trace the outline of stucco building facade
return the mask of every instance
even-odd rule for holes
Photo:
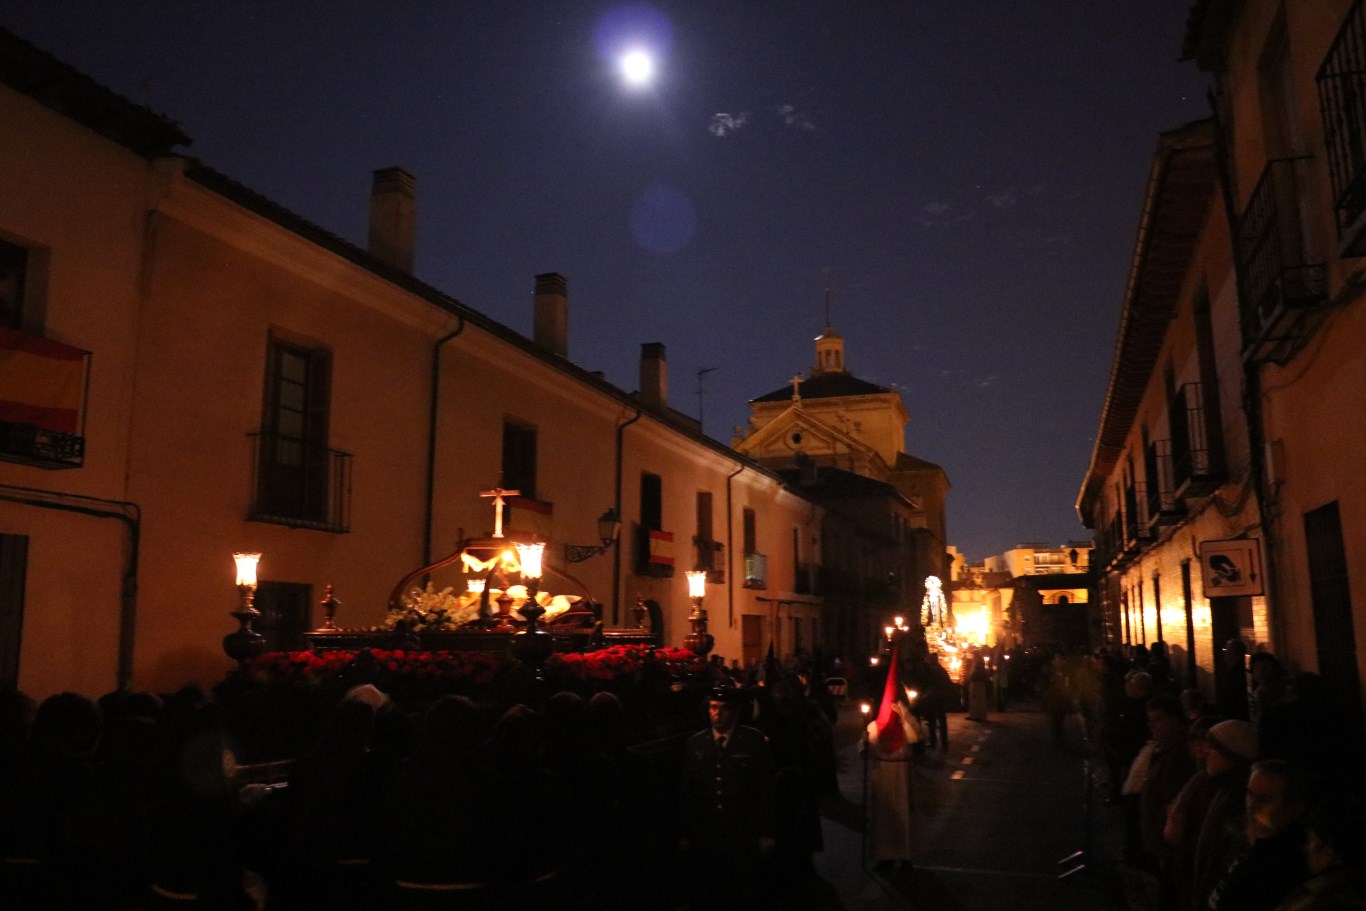
[[[1366,30],[1362,4],[1348,1],[1307,4],[1203,0],[1192,7],[1184,54],[1211,77],[1212,118],[1165,133],[1155,154],[1100,431],[1077,505],[1084,521],[1098,532],[1097,562],[1112,642],[1166,642],[1187,679],[1208,688],[1223,644],[1232,639],[1275,652],[1294,669],[1321,673],[1355,714],[1360,712],[1362,581],[1366,576],[1366,492],[1356,480],[1356,466],[1366,463],[1366,435],[1351,417],[1366,412],[1366,158],[1366,122],[1360,104],[1366,82],[1359,63]]]
[[[815,341],[815,360],[806,376],[794,376],[790,384],[751,400],[749,429],[732,442],[737,450],[771,469],[826,508],[824,575],[820,590],[845,651],[875,648],[885,626],[896,616],[918,618],[927,576],[948,579],[946,500],[950,485],[944,468],[906,452],[906,426],[910,418],[900,393],[857,377],[846,366],[844,338],[829,323]]]
[[[363,249],[331,234],[182,153],[189,139],[172,123],[115,95],[12,35],[0,33],[0,119],[15,142],[0,144],[0,248],[6,318],[0,389],[0,681],[39,696],[65,689],[97,694],[120,686],[164,691],[187,682],[213,683],[231,666],[220,642],[234,628],[233,551],[260,551],[259,623],[274,647],[299,647],[302,633],[316,625],[325,584],[341,599],[338,625],[361,629],[381,623],[392,589],[407,573],[451,552],[462,537],[490,533],[495,511],[482,490],[518,489],[506,512],[507,527],[547,537],[547,561],[575,578],[548,578],[550,589],[592,597],[609,627],[632,625],[636,598],[657,603],[664,642],[678,645],[690,628],[685,569],[709,570],[706,600],[717,655],[730,659],[774,645],[780,656],[823,639],[818,598],[789,605],[777,625],[771,603],[790,598],[802,559],[789,545],[794,530],[819,526],[824,511],[775,472],[702,435],[696,421],[669,408],[665,346],[642,344],[639,389],[624,391],[570,361],[568,282],[552,271],[527,282],[535,330],[529,339],[411,276],[417,192],[413,176],[391,167],[373,175],[370,243]],[[599,544],[598,517],[610,508],[622,519],[621,535],[599,554],[568,566],[566,545]]]

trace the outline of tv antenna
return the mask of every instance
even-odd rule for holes
[[[720,369],[719,367],[706,368],[700,369],[696,372],[697,381],[697,388],[696,393],[698,397],[698,416],[699,426],[703,426],[704,416],[704,388],[703,381],[705,376],[710,373]]]

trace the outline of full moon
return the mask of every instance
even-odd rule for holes
[[[620,60],[621,71],[627,83],[634,86],[644,86],[652,80],[654,73],[654,62],[652,58],[646,51],[637,49],[624,54]]]

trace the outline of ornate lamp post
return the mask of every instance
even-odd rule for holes
[[[614,508],[610,508],[599,517],[597,524],[601,545],[580,545],[568,544],[564,545],[565,559],[567,563],[574,563],[581,562],[606,551],[616,542],[621,528],[621,521]]]
[[[519,610],[526,622],[527,626],[513,637],[512,650],[515,657],[534,668],[536,679],[543,680],[543,666],[554,650],[554,636],[538,626],[538,620],[546,611],[535,601],[542,572],[542,559],[545,546],[543,542],[517,544],[522,579],[527,588],[527,599]]]
[[[240,599],[239,607],[231,613],[239,622],[239,629],[224,637],[223,647],[226,654],[241,665],[263,653],[266,645],[264,636],[252,628],[252,622],[260,616],[260,612],[254,607],[254,596],[257,585],[257,565],[261,557],[260,553],[238,552],[233,555],[236,566],[236,584]]]
[[[714,645],[714,637],[707,632],[708,616],[703,604],[707,574],[705,570],[693,570],[685,573],[688,582],[689,594],[693,604],[693,610],[688,619],[692,626],[692,630],[684,639],[685,646],[701,657],[708,656]]]

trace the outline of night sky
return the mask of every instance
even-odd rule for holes
[[[634,390],[641,342],[666,344],[672,407],[704,418],[706,433],[725,443],[749,415],[745,404],[809,368],[828,303],[854,375],[900,390],[911,416],[906,450],[942,465],[950,478],[949,540],[975,560],[1022,542],[1089,538],[1073,511],[1099,419],[1149,163],[1159,132],[1208,115],[1204,75],[1178,59],[1189,0],[905,0],[878,2],[699,0],[626,5],[568,0],[362,3],[339,0],[5,0],[0,24],[120,93],[179,122],[194,141],[187,153],[347,240],[365,245],[371,171],[396,164],[416,175],[418,202],[417,277],[530,336],[534,274],[557,270],[569,278],[571,360]],[[655,54],[655,79],[645,88],[627,84],[618,57],[636,44]]]

